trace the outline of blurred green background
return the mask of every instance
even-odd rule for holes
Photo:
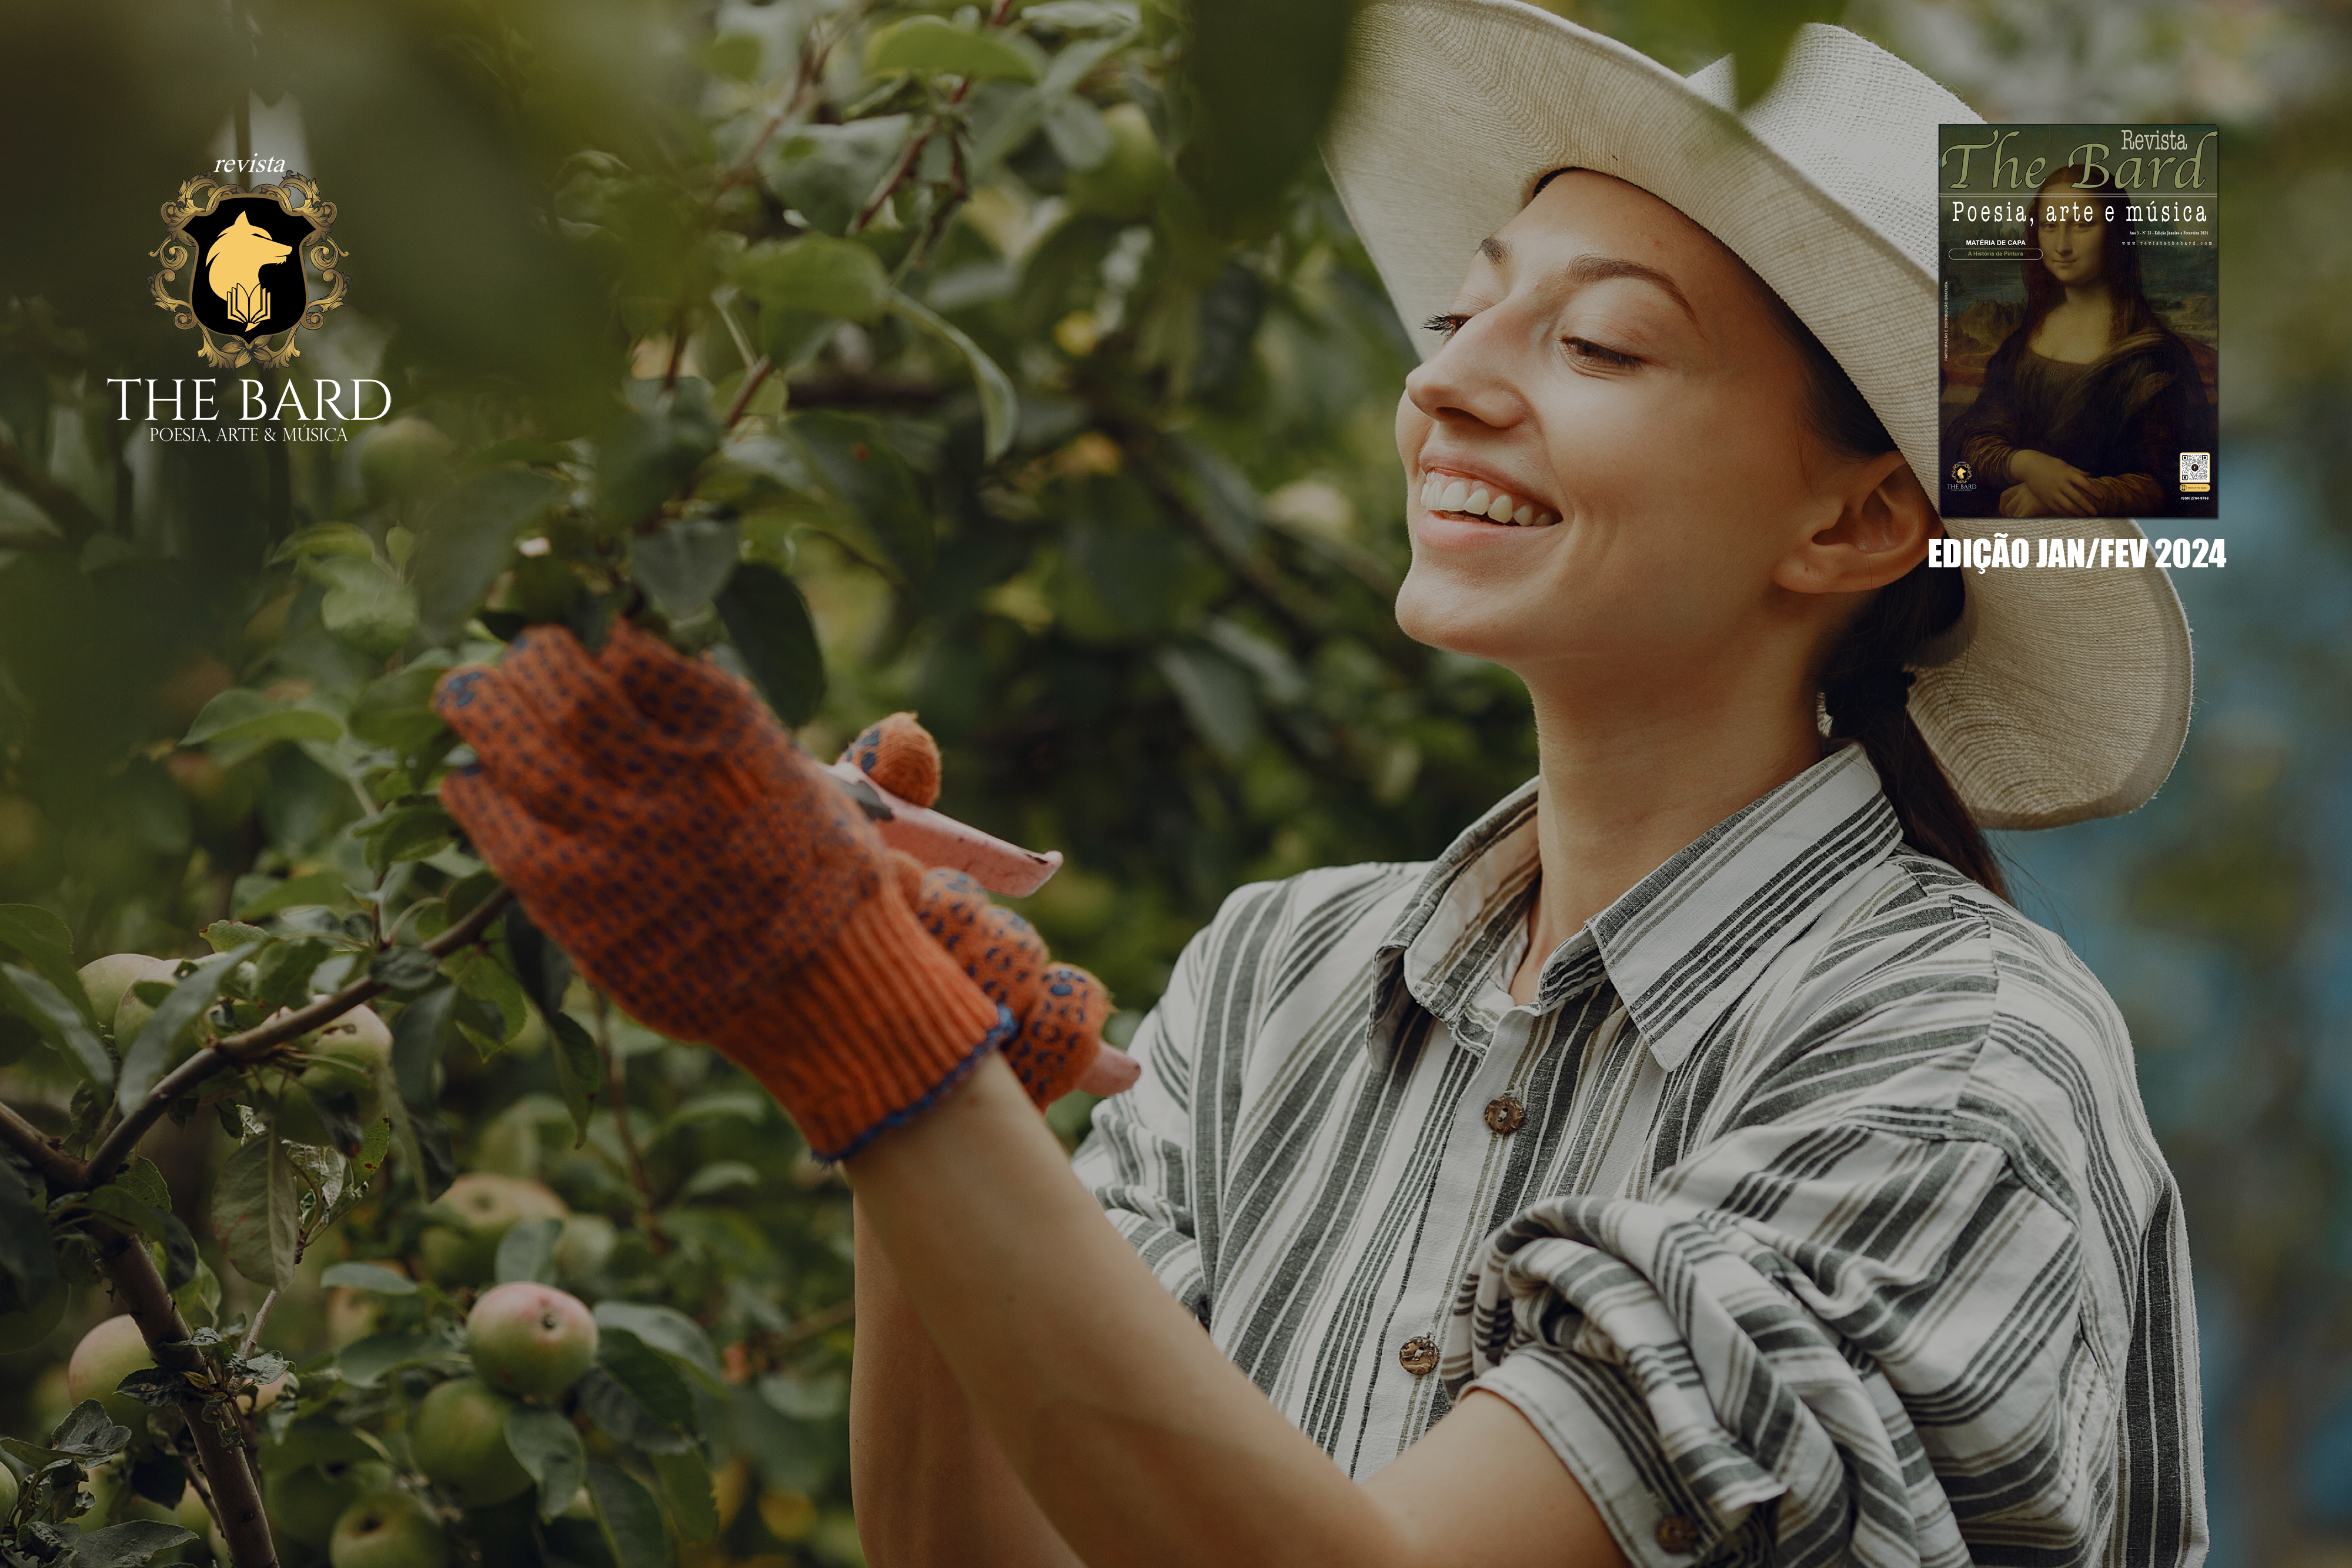
[[[387,669],[465,644],[475,609],[528,614],[548,581],[502,538],[462,592],[416,580],[409,557],[454,480],[504,461],[572,476],[622,538],[710,524],[746,561],[790,574],[823,660],[681,606],[678,629],[744,662],[821,755],[890,708],[916,707],[947,749],[947,809],[1071,862],[1027,907],[1057,950],[1110,982],[1130,1030],[1182,942],[1235,883],[1335,862],[1426,856],[1534,765],[1522,695],[1507,675],[1402,639],[1388,609],[1407,554],[1390,419],[1411,350],[1310,151],[1338,79],[1346,0],[1056,0],[991,8],[858,0],[322,0],[181,9],[8,0],[0,45],[17,78],[0,107],[0,901],[42,903],[70,922],[82,958],[128,948],[178,956],[260,875],[302,875],[351,863],[349,758],[316,740],[183,745],[204,704],[233,684],[338,713]],[[2185,1187],[2198,1272],[2217,1563],[2352,1563],[2352,1057],[2346,881],[2352,457],[2352,9],[2339,1],[1866,0],[1837,5],[1595,0],[1552,7],[1690,71],[1728,48],[1759,84],[1800,19],[1840,20],[1913,61],[1994,120],[2217,120],[2223,127],[2223,409],[2230,568],[2178,578],[2197,636],[2199,703],[2187,757],[2156,804],[2125,821],[2005,840],[2026,904],[2090,960],[2132,1022],[2150,1114]],[[521,1048],[449,1073],[463,1163],[535,1176],[628,1231],[673,1216],[661,1286],[744,1353],[720,1434],[725,1530],[697,1561],[855,1561],[840,1448],[840,1190],[794,1183],[751,1132],[699,1132],[659,1151],[660,1208],[637,1204],[619,1145],[539,1140],[549,1070]],[[151,444],[115,414],[107,378],[211,374],[146,297],[160,204],[189,176],[248,151],[318,178],[350,258],[351,301],[301,341],[294,375],[384,380],[395,415],[341,444],[254,451]],[[353,523],[421,621],[366,632],[328,606],[333,573],[271,555],[298,528]],[[54,1419],[56,1360],[106,1307],[89,1291],[57,1335],[0,1364],[0,1428]],[[724,1067],[648,1037],[631,1101],[657,1120],[719,1090]],[[61,1117],[71,1085],[30,1057],[0,1073],[10,1103]],[[317,1291],[276,1320],[300,1354],[341,1333]],[[829,272],[789,259],[833,235],[871,259]],[[218,1147],[191,1135],[167,1169],[196,1185]],[[590,538],[560,586],[566,606],[598,583]]]

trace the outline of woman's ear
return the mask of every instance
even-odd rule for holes
[[[1781,559],[1773,570],[1773,582],[1790,591],[1809,593],[1848,593],[1873,591],[1905,575],[1925,558],[1929,541],[1942,531],[1933,506],[1901,452],[1892,451],[1848,466],[1830,496],[1838,507],[1834,521],[1816,531]]]

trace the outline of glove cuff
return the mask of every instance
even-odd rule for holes
[[[1016,1024],[1008,1011],[987,997],[919,925],[888,878],[852,915],[830,952],[795,975],[782,1019],[713,1040],[753,1072],[793,1115],[815,1157],[829,1162],[848,1156],[881,1133],[911,1120],[1012,1036]],[[798,1038],[778,1038],[780,1029]]]

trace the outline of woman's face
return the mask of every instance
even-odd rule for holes
[[[1823,469],[1835,467],[1803,424],[1808,386],[1802,359],[1771,316],[1763,285],[1721,244],[1661,200],[1610,176],[1582,171],[1561,175],[1481,248],[1450,310],[1451,340],[1408,377],[1396,430],[1408,480],[1412,564],[1396,605],[1403,630],[1426,643],[1497,662],[1531,680],[1547,666],[1587,676],[1735,658],[1761,631],[1820,611],[1774,582],[1790,555],[1839,515],[1823,495]]]
[[[2097,199],[2079,193],[2070,180],[2053,183],[2041,194],[2036,235],[2043,266],[2061,286],[2080,287],[2097,281],[2102,273],[2105,231]]]

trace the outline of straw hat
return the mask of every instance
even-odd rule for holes
[[[1327,138],[1326,157],[1339,195],[1425,358],[1441,340],[1418,324],[1449,306],[1478,243],[1517,213],[1546,172],[1570,166],[1612,174],[1667,202],[1715,235],[1774,288],[1843,366],[1892,434],[1929,497],[1939,493],[1936,183],[1938,124],[1982,120],[1929,78],[1845,29],[1804,26],[1770,94],[1735,114],[1728,57],[1685,79],[1623,45],[1517,0],[1370,0],[1359,16],[1351,82]],[[1959,624],[1916,657],[1909,711],[1977,820],[1987,828],[2041,828],[2126,812],[2144,804],[2167,777],[2185,741],[2191,693],[2189,627],[2168,574],[2151,563],[2141,568],[1998,570],[1965,573],[1967,609]],[[1945,526],[1957,538],[2143,538],[2131,520],[1957,518]]]

